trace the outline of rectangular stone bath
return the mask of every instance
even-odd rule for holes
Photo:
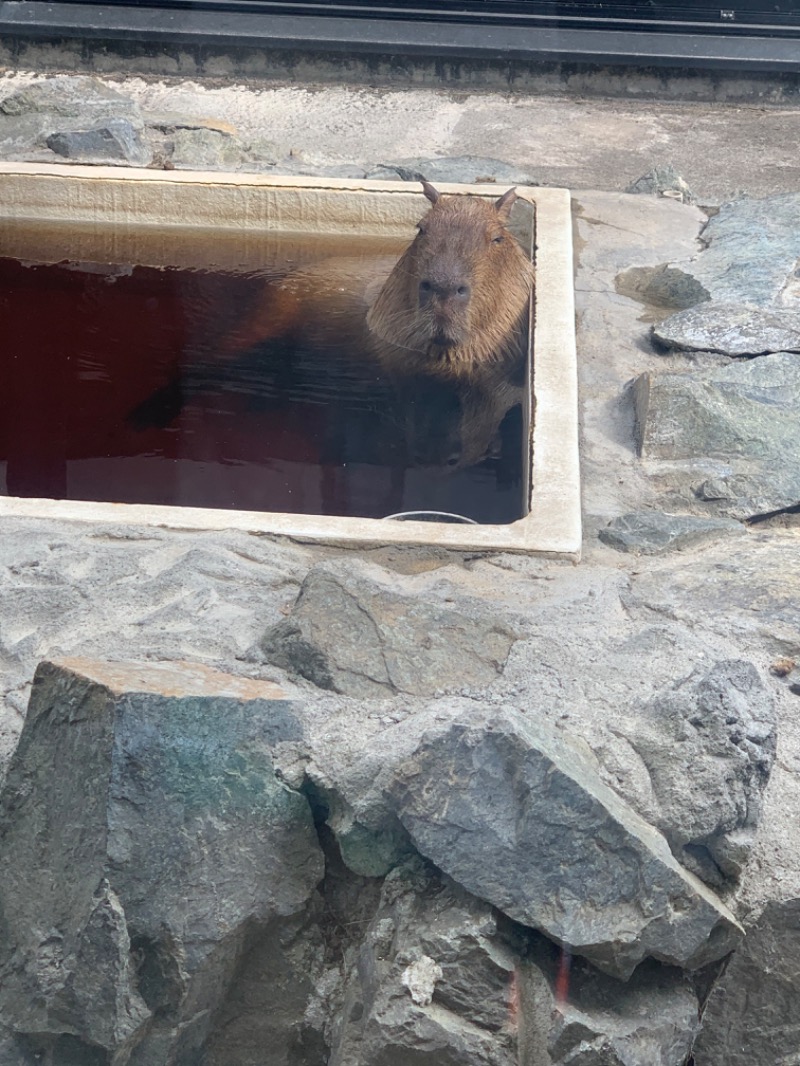
[[[69,255],[74,258],[76,244],[91,242],[94,254],[116,255],[133,241],[152,265],[183,265],[174,259],[184,237],[190,246],[192,232],[214,232],[216,260],[240,257],[243,247],[256,263],[264,236],[271,233],[361,234],[379,237],[409,237],[427,205],[421,191],[413,183],[212,173],[168,172],[116,168],[0,163],[0,255],[26,255],[15,236],[38,226],[51,245],[54,228],[69,235]],[[581,540],[571,216],[569,192],[563,189],[519,188],[517,194],[533,206],[535,217],[535,292],[529,456],[529,509],[524,518],[506,525],[462,525],[132,504],[119,504],[0,497],[0,516],[35,516],[191,529],[237,528],[339,545],[419,544],[458,549],[516,551],[578,560]],[[440,185],[440,191],[496,198],[503,190],[494,185]]]

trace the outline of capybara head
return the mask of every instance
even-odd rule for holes
[[[422,185],[432,207],[418,225],[418,234],[390,274],[368,314],[369,330],[399,351],[384,353],[401,369],[436,373],[446,377],[470,377],[482,364],[505,361],[525,350],[527,334],[526,317],[533,278],[532,264],[506,226],[517,193],[511,188],[495,202],[472,196],[442,196],[427,181]]]

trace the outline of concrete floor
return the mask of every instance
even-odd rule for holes
[[[439,88],[377,89],[354,85],[303,86],[155,78],[103,76],[149,109],[179,111],[216,118],[231,124],[243,140],[272,140],[285,154],[291,150],[318,164],[351,162],[367,166],[414,157],[474,155],[499,158],[529,172],[540,184],[618,192],[656,165],[673,164],[703,205],[713,205],[742,194],[758,197],[800,189],[800,107],[765,103],[717,103],[469,91]],[[35,76],[18,70],[0,76],[0,97]]]

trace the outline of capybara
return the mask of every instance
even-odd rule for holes
[[[517,194],[511,188],[495,201],[464,195],[442,195],[426,181],[422,187],[431,207],[419,224],[417,236],[399,259],[328,258],[296,270],[264,286],[263,297],[231,334],[220,339],[210,357],[218,365],[252,352],[253,360],[277,341],[303,353],[316,353],[341,365],[344,378],[353,370],[391,385],[401,399],[410,380],[417,397],[426,377],[454,390],[447,419],[452,443],[442,440],[429,449],[419,434],[435,420],[416,418],[412,409],[407,420],[411,463],[446,450],[448,467],[471,466],[492,453],[496,430],[508,409],[522,399],[528,338],[528,315],[534,267],[506,225]],[[193,392],[190,368],[184,385]],[[196,373],[195,390],[203,376]]]

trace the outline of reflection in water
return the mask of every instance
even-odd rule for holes
[[[0,489],[11,495],[174,504],[287,512],[379,516],[407,510],[447,510],[483,521],[509,522],[523,514],[521,379],[499,388],[442,381],[421,373],[388,375],[337,340],[315,348],[282,334],[243,348],[236,338],[240,323],[250,320],[271,280],[262,273],[219,273],[120,265],[24,265],[18,260],[0,258]]]

